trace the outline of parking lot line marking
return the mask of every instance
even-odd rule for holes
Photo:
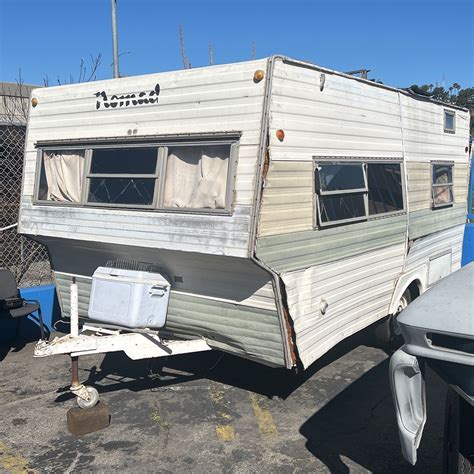
[[[218,438],[222,441],[226,442],[233,441],[235,437],[235,433],[234,429],[232,425],[217,425],[216,428],[216,433]]]
[[[249,396],[251,401],[254,414],[257,419],[259,427],[260,432],[265,436],[269,437],[278,434],[278,431],[271,414],[267,407],[265,407],[263,399],[254,393],[250,393]]]
[[[225,392],[222,386],[212,383],[210,389],[210,397],[216,409],[216,415],[217,425],[215,428],[217,437],[220,441],[227,442],[233,441],[235,437],[235,431],[232,425],[233,418],[228,411],[224,401]]]
[[[5,470],[11,474],[22,474],[26,473],[33,474],[37,472],[30,468],[28,462],[20,455],[16,454],[4,444],[5,443],[0,442],[0,468]]]

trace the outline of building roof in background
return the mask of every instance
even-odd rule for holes
[[[0,125],[11,125],[22,126],[26,125],[27,117],[27,113],[29,106],[28,101],[32,90],[41,86],[4,82],[0,82]]]
[[[0,82],[0,96],[19,97],[29,98],[29,96],[32,90],[42,86],[26,84],[22,84],[7,82]]]

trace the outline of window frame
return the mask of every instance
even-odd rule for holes
[[[456,112],[451,110],[445,109],[443,109],[443,127],[444,133],[455,134],[456,130]],[[448,115],[452,116],[453,120],[453,128],[448,128],[446,119],[447,115]]]
[[[162,166],[160,161],[161,147],[156,147],[156,152],[157,160],[154,174],[137,174],[115,173],[91,173],[93,153],[94,149],[115,149],[120,148],[124,149],[135,148],[155,148],[155,146],[149,145],[134,144],[117,147],[112,147],[105,145],[94,147],[87,150],[85,167],[86,171],[84,178],[83,193],[81,201],[85,207],[102,207],[148,209],[153,209],[156,207],[158,187],[161,183],[162,177],[160,173]],[[111,203],[90,202],[88,199],[90,190],[91,178],[134,178],[155,179],[153,199],[151,204],[133,204]]]
[[[61,145],[59,142],[57,145],[51,146],[38,147],[35,169],[35,177],[33,197],[33,204],[50,205],[78,206],[82,206],[84,194],[85,182],[85,178],[87,167],[88,150],[84,146],[76,145],[73,146],[69,145]],[[43,165],[44,152],[51,151],[56,151],[54,150],[63,151],[61,150],[67,151],[76,150],[84,152],[84,166],[82,179],[81,202],[56,201],[48,200],[44,200],[39,198],[40,189],[41,173]]]
[[[37,160],[33,203],[38,205],[67,206],[86,208],[130,209],[145,210],[164,213],[232,215],[234,207],[236,173],[238,154],[240,143],[240,135],[233,134],[216,136],[203,136],[146,141],[135,141],[117,140],[105,139],[97,144],[90,140],[81,140],[72,145],[58,141],[50,144],[45,142],[37,144]],[[211,146],[213,145],[229,145],[230,149],[226,186],[225,207],[221,209],[201,208],[172,208],[164,207],[163,203],[168,153],[168,148],[182,146]],[[50,201],[39,199],[39,189],[44,152],[52,150],[73,150],[84,151],[85,161],[82,182],[81,202]],[[96,177],[113,178],[136,178],[155,179],[154,194],[152,204],[126,204],[100,203],[88,201],[91,179]],[[157,164],[154,174],[138,174],[134,175],[114,173],[91,173],[93,150],[103,148],[107,149],[132,148],[157,148]]]
[[[313,229],[316,230],[355,223],[375,220],[399,215],[403,215],[407,213],[407,205],[405,171],[403,158],[339,157],[313,156],[313,178],[312,182],[313,190]],[[400,165],[403,209],[395,211],[390,211],[384,213],[369,215],[369,207],[368,170],[368,165],[373,164],[383,164],[383,163]],[[318,194],[316,183],[316,172],[319,164],[362,164],[363,166],[365,189],[361,188],[347,191],[327,191],[322,194]],[[326,222],[322,222],[321,217],[319,195],[326,195],[360,194],[364,194],[364,201],[365,215],[355,218],[343,219]]]
[[[431,170],[430,174],[431,178],[431,210],[435,210],[449,207],[453,207],[455,203],[454,186],[454,173],[455,161],[440,161],[432,160],[430,163]],[[434,167],[435,165],[447,166],[451,166],[451,182],[435,184],[434,182]],[[452,200],[448,203],[438,204],[436,205],[434,201],[434,189],[437,187],[450,187]]]

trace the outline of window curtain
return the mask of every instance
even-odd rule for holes
[[[47,195],[47,200],[63,202],[80,202],[81,200],[83,174],[85,158],[83,153],[76,151],[64,151],[58,152],[55,151],[51,152],[45,152],[43,158],[47,184],[48,188]]]
[[[164,195],[164,207],[224,209],[226,202],[226,189],[230,148],[223,146],[213,146],[211,147],[182,147],[170,148],[167,161],[167,166]]]

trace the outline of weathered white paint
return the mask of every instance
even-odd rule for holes
[[[86,327],[84,331],[77,335],[67,335],[59,338],[57,337],[51,341],[39,341],[35,347],[34,357],[44,357],[53,355],[68,354],[72,356],[81,356],[102,353],[117,352],[122,351],[133,360],[162,357],[212,350],[203,339],[197,339],[188,341],[172,340],[164,340],[153,334],[129,333],[121,333],[108,331],[104,332],[99,328]]]
[[[338,342],[388,314],[389,307],[394,287],[394,283],[402,270],[405,248],[402,244],[359,255],[334,262],[315,266],[281,275],[285,284],[290,314],[293,320],[298,352],[304,366],[308,366]],[[321,313],[321,301],[327,302],[326,314]]]
[[[410,247],[406,256],[402,273],[397,281],[389,311],[392,315],[396,310],[397,304],[406,289],[412,282],[416,282],[421,294],[429,287],[429,270],[430,258],[449,253],[451,256],[451,264],[450,273],[459,269],[461,265],[462,248],[462,244],[464,232],[464,225],[460,225],[441,231],[440,231],[414,241]]]
[[[244,257],[248,257],[250,223],[254,192],[265,80],[258,83],[253,82],[254,70],[265,69],[266,60],[139,76],[66,86],[37,89],[32,93],[38,100],[38,106],[31,109],[26,149],[21,211],[19,232],[35,236],[51,236],[68,239],[73,233],[76,239],[109,243],[132,243],[138,246]],[[62,206],[33,205],[32,200],[35,177],[36,157],[35,143],[40,140],[87,140],[104,137],[163,136],[177,134],[217,133],[218,132],[241,132],[235,183],[234,213],[230,216],[111,209],[73,208]],[[114,94],[135,93],[152,90],[158,82],[161,88],[157,104],[106,109],[102,106],[96,110],[96,92],[106,91],[109,98]]]
[[[218,338],[212,344],[243,356],[282,366],[284,360],[279,326],[275,327],[276,305],[270,275],[249,262],[251,251],[267,238],[267,245],[262,245],[262,261],[283,278],[299,354],[305,368],[344,338],[388,314],[402,287],[418,277],[423,290],[427,285],[429,257],[451,248],[453,270],[459,266],[463,225],[454,227],[460,207],[433,212],[433,218],[447,215],[435,233],[416,239],[407,250],[411,212],[418,223],[431,216],[431,160],[455,161],[454,182],[456,204],[462,203],[466,195],[468,167],[467,145],[468,113],[456,109],[456,134],[445,134],[443,128],[443,106],[409,96],[406,92],[276,57],[269,95],[268,123],[263,125],[265,81],[253,82],[255,69],[267,70],[267,60],[90,83],[34,91],[40,105],[33,109],[28,135],[19,230],[50,245],[65,313],[69,305],[67,288],[72,272],[82,276],[78,280],[79,314],[87,315],[90,274],[108,259],[127,258],[159,264],[171,275],[184,277],[184,285],[175,284],[175,329],[184,335],[192,319],[194,335],[204,330],[199,325],[205,317],[207,334],[218,336],[228,329],[232,344]],[[35,141],[42,140],[90,139],[102,137],[156,136],[237,131],[240,135],[233,215],[184,214],[159,211],[37,205],[32,202],[36,158]],[[313,230],[312,156],[392,158],[404,160],[408,185],[407,214],[340,227],[340,234],[333,229]],[[105,89],[109,95],[151,90],[157,82],[162,87],[158,105],[97,110],[95,93]],[[270,164],[264,183],[256,183],[262,126],[268,125]],[[257,209],[260,213],[255,243],[250,241],[252,220]],[[264,188],[260,209],[253,200],[262,184]],[[279,128],[285,131],[284,142],[278,141],[275,133]],[[328,235],[331,247],[321,240]],[[278,268],[265,261],[266,255]],[[320,74],[325,74],[323,89]]]

